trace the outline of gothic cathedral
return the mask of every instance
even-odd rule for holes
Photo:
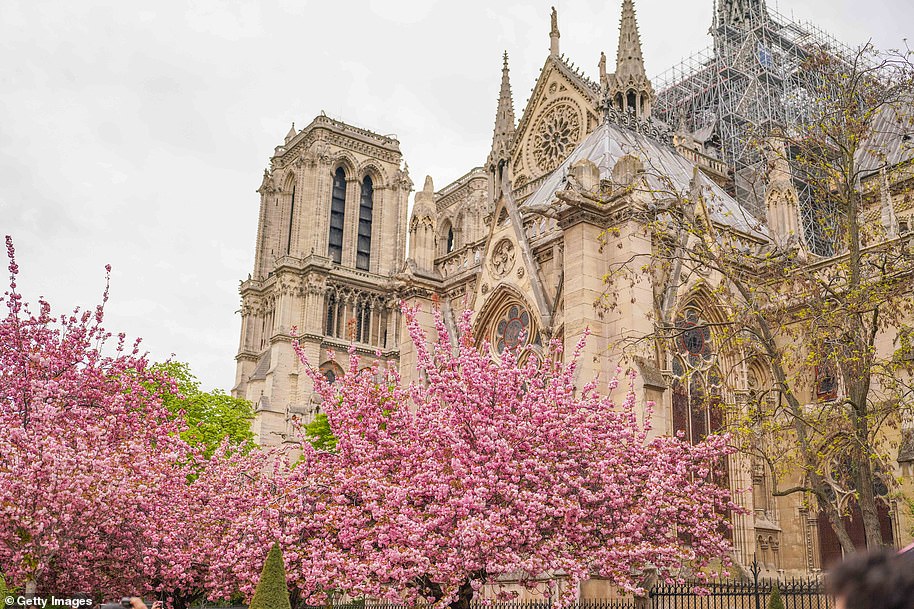
[[[601,54],[596,80],[587,77],[560,54],[560,33],[555,9],[551,13],[550,48],[526,107],[517,120],[505,52],[490,152],[484,163],[439,190],[426,176],[409,211],[408,198],[413,187],[397,140],[320,115],[302,130],[292,129],[276,149],[259,189],[260,207],[254,272],[240,285],[242,322],[234,395],[253,401],[258,415],[253,428],[261,445],[281,444],[290,434],[293,419],[308,422],[322,407],[292,348],[293,330],[310,362],[331,380],[341,373],[351,343],[366,366],[376,359],[398,362],[404,379],[415,377],[415,352],[402,326],[400,302],[419,306],[425,324],[431,325],[433,307],[440,307],[450,324],[467,303],[474,311],[474,331],[491,343],[495,356],[523,341],[534,351],[555,338],[570,352],[587,328],[591,334],[581,361],[580,378],[611,379],[618,365],[636,370],[639,396],[657,403],[653,426],[657,433],[681,432],[692,440],[720,425],[711,408],[695,409],[697,398],[677,380],[687,372],[714,387],[713,337],[706,327],[689,333],[682,352],[622,349],[624,337],[649,333],[657,305],[690,328],[714,315],[710,293],[686,282],[671,292],[646,282],[614,286],[614,307],[601,306],[607,287],[604,277],[618,266],[651,255],[652,243],[639,224],[638,207],[647,203],[632,183],[660,174],[677,190],[706,189],[719,202],[716,220],[756,239],[774,239],[803,227],[765,224],[766,194],[751,186],[753,161],[741,145],[741,124],[771,120],[757,103],[753,115],[736,120],[722,108],[734,97],[718,84],[688,93],[701,72],[653,85],[646,74],[633,0],[623,0],[614,70]],[[797,498],[770,495],[764,465],[733,455],[728,479],[734,489],[753,487],[753,492],[737,495],[747,512],[734,517],[734,559],[745,568],[756,558],[769,576],[819,571],[828,557],[818,512]],[[758,64],[779,50],[762,35],[788,22],[765,7],[764,0],[718,0],[713,27],[715,61],[725,63],[749,47]],[[765,381],[747,369],[737,384],[745,391]],[[612,204],[598,205],[586,194],[610,188]],[[741,100],[763,95],[757,83],[743,87]],[[885,524],[903,536],[896,511]]]

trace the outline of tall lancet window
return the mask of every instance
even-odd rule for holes
[[[343,231],[345,215],[345,205],[346,183],[345,173],[342,168],[338,168],[334,175],[331,200],[330,223],[329,235],[328,254],[335,263],[341,263],[342,259]]]
[[[369,270],[371,243],[373,208],[373,183],[371,177],[366,175],[362,182],[361,189],[359,212],[356,266],[358,269]]]
[[[295,212],[295,196],[296,192],[294,184],[291,193],[290,211],[289,216],[288,228],[287,241],[286,253],[288,256],[291,252],[292,234],[294,214]]]

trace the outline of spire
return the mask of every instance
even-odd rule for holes
[[[727,26],[743,28],[751,24],[754,20],[767,15],[767,12],[765,0],[718,0],[716,13],[714,22],[712,26],[715,29],[721,26]]]
[[[293,122],[290,129],[285,138],[285,142],[286,144],[297,135],[297,133],[295,129],[294,122]]]
[[[645,71],[640,36],[638,29],[633,0],[623,0],[615,73],[609,80],[609,88],[617,109],[634,112],[639,118],[648,118],[654,95],[653,89]]]
[[[553,56],[558,57],[560,53],[559,50],[559,42],[560,34],[557,23],[557,12],[554,6],[551,9],[551,19],[550,42],[550,55]]]
[[[515,130],[515,118],[509,72],[507,50],[503,56],[502,78],[494,129],[490,159],[490,164],[494,166],[508,158],[510,152]]]

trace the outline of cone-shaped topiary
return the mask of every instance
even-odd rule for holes
[[[281,552],[278,543],[273,545],[267,557],[257,586],[253,597],[250,602],[249,609],[291,609],[289,594],[286,581],[286,576]]]
[[[767,609],[785,609],[783,601],[779,592],[779,588],[776,584],[772,589],[771,593],[769,597],[767,605]]]

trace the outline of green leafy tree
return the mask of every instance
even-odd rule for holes
[[[306,439],[318,450],[329,451],[335,451],[337,443],[337,439],[332,432],[330,426],[328,418],[325,413],[318,413],[312,421],[304,427]]]
[[[777,584],[772,589],[767,604],[767,609],[786,609],[782,599]]]
[[[180,436],[191,445],[202,445],[204,449],[204,456],[209,458],[225,438],[245,452],[253,446],[253,434],[250,427],[254,414],[253,408],[249,402],[243,399],[233,397],[218,389],[208,392],[201,390],[199,382],[186,363],[172,361],[163,363],[155,364],[154,368],[166,373],[175,383],[174,390],[168,391],[163,400],[166,407],[174,416],[182,416],[188,428]]]
[[[249,609],[291,609],[289,594],[286,579],[286,575],[281,551],[278,544],[274,544],[267,556],[257,587],[249,605]]]
[[[18,592],[18,588],[8,586],[4,575],[0,572],[0,609],[6,609],[7,605],[6,598],[10,595]]]

